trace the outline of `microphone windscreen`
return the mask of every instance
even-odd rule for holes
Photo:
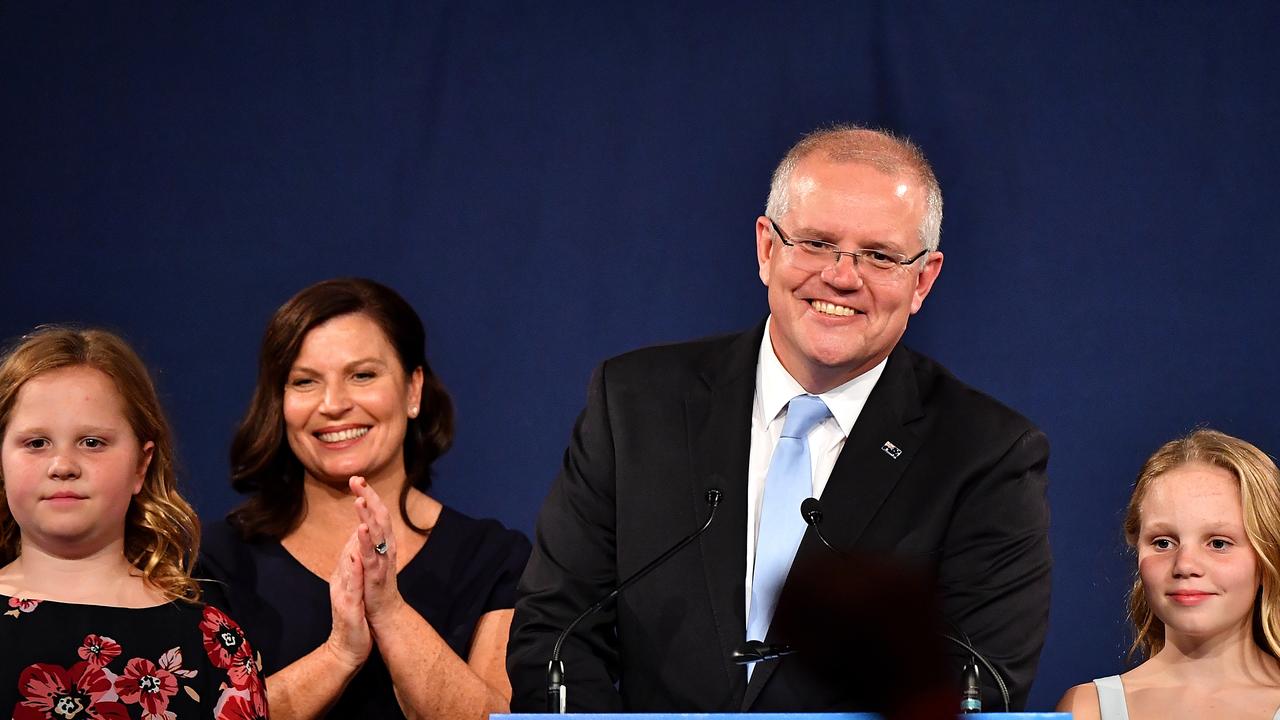
[[[807,524],[818,524],[822,522],[823,516],[820,502],[816,498],[810,497],[802,502],[800,509],[802,516]]]

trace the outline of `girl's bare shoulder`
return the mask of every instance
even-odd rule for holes
[[[1077,685],[1067,690],[1057,705],[1056,712],[1070,712],[1075,720],[1100,720],[1100,713],[1097,689],[1093,682]]]

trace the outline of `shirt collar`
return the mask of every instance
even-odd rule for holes
[[[795,396],[807,393],[804,389],[785,368],[777,357],[770,338],[771,315],[766,322],[757,364],[756,393],[766,426],[772,422]],[[873,368],[837,387],[818,395],[829,408],[843,435],[847,438],[870,394],[887,365],[887,357]]]

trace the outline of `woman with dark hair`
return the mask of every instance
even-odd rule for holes
[[[256,390],[231,447],[232,487],[250,497],[221,523],[208,526],[200,569],[213,580],[207,596],[240,619],[262,655],[273,717],[459,717],[506,711],[511,692],[503,664],[516,584],[531,548],[524,536],[493,521],[472,519],[428,497],[432,463],[452,444],[453,404],[426,360],[424,329],[412,307],[390,288],[365,279],[337,279],[307,287],[276,311],[263,337]]]

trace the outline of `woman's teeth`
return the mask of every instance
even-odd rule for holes
[[[317,437],[324,442],[340,442],[357,438],[367,434],[370,428],[366,427],[354,428],[339,431],[317,434]]]

